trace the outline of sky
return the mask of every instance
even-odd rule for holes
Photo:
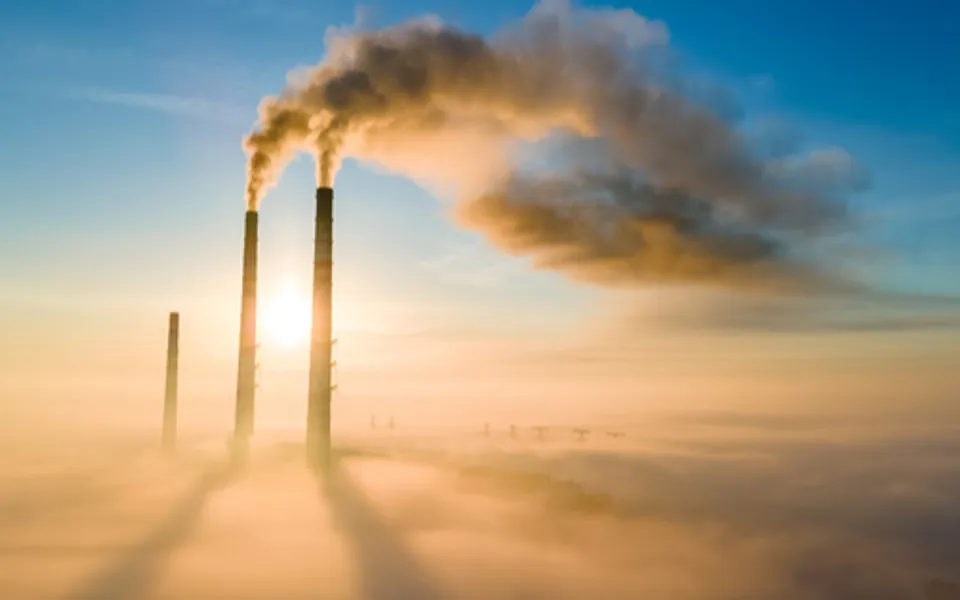
[[[412,419],[480,418],[490,410],[524,420],[581,408],[584,393],[598,398],[588,409],[617,413],[670,406],[753,403],[767,411],[821,406],[844,409],[927,406],[944,411],[959,387],[951,372],[957,353],[960,241],[960,117],[960,82],[949,70],[960,56],[960,43],[949,29],[959,10],[947,2],[860,2],[664,1],[618,3],[665,24],[685,75],[721,89],[749,123],[785,122],[811,147],[843,147],[870,173],[870,188],[849,199],[862,226],[826,252],[825,261],[848,264],[864,282],[889,295],[878,307],[855,301],[841,307],[722,299],[697,290],[650,286],[618,293],[583,285],[498,252],[480,235],[457,228],[449,216],[450,202],[400,175],[348,159],[336,177],[335,284],[339,408],[358,421],[372,412],[396,412]],[[289,72],[320,61],[329,27],[382,27],[430,13],[457,27],[489,36],[531,10],[526,2],[449,3],[401,1],[356,5],[298,0],[175,0],[164,2],[13,2],[0,9],[0,109],[6,117],[0,144],[0,324],[0,389],[8,414],[73,424],[90,404],[101,422],[151,425],[159,414],[167,311],[182,312],[181,390],[185,422],[229,424],[235,381],[246,158],[240,140],[254,127],[259,99],[282,90]],[[299,157],[261,205],[261,326],[260,417],[264,425],[297,426],[305,405],[306,344],[269,328],[278,313],[302,311],[310,283],[314,170],[309,157]]]

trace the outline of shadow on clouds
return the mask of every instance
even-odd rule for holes
[[[165,560],[179,547],[187,541],[199,523],[205,506],[211,494],[228,483],[234,473],[229,466],[218,466],[204,473],[197,483],[158,527],[138,545],[129,551],[115,564],[89,581],[78,590],[68,596],[68,600],[125,600],[143,597],[156,578]]]
[[[336,459],[328,475],[319,479],[320,489],[332,512],[335,525],[342,534],[355,555],[359,574],[360,596],[365,600],[438,600],[442,597],[417,559],[406,546],[403,540],[380,515],[365,494],[350,477],[343,460]]]

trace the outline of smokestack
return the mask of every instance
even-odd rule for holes
[[[178,370],[179,330],[179,313],[171,312],[169,318],[167,359],[162,441],[164,450],[169,452],[174,450],[176,442],[177,424]]]
[[[333,217],[333,190],[329,187],[319,187],[316,191],[315,247],[309,387],[307,423],[307,442],[308,462],[324,471],[329,466],[330,452],[331,357],[332,347],[332,239]]]
[[[244,449],[249,438],[253,432],[255,383],[257,318],[256,304],[257,298],[258,212],[250,210],[246,212],[243,260],[242,295],[239,356],[235,424],[235,440],[240,449]]]

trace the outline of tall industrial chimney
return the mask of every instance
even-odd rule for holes
[[[256,309],[257,293],[258,212],[247,210],[245,218],[240,336],[235,423],[235,441],[239,449],[245,449],[249,438],[253,431],[256,358],[257,313]]]
[[[308,462],[324,471],[329,465],[330,453],[331,356],[332,348],[332,239],[333,217],[333,189],[328,187],[321,187],[316,190],[315,246],[309,388],[307,423],[307,442]]]
[[[168,338],[165,393],[163,419],[162,441],[164,450],[169,452],[175,449],[177,429],[178,366],[179,332],[179,313],[171,312],[169,316]]]

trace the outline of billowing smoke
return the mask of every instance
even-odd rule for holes
[[[601,285],[616,285],[649,278],[654,275],[667,282],[701,281],[721,284],[752,285],[762,282],[768,284],[778,279],[785,267],[781,263],[784,246],[772,237],[721,223],[714,214],[709,203],[674,190],[659,190],[646,183],[632,180],[626,175],[577,174],[542,178],[514,177],[476,199],[461,205],[457,216],[463,222],[484,232],[497,247],[514,254],[531,256],[536,267],[563,270],[576,279]]]
[[[294,152],[304,150],[317,155],[318,185],[330,185],[342,155],[375,161],[432,187],[446,187],[459,197],[456,215],[462,225],[480,231],[502,249],[581,280],[603,285],[619,285],[651,280],[755,287],[817,279],[798,257],[797,243],[845,224],[844,196],[866,184],[866,177],[846,152],[835,148],[808,155],[767,157],[722,115],[683,90],[676,75],[663,73],[667,29],[628,10],[580,10],[562,0],[539,3],[519,24],[490,39],[445,26],[434,19],[341,36],[328,49],[327,58],[277,96],[261,104],[259,128],[244,140],[249,156],[247,197],[252,210]],[[570,168],[530,169],[518,147],[559,134],[594,149]]]

